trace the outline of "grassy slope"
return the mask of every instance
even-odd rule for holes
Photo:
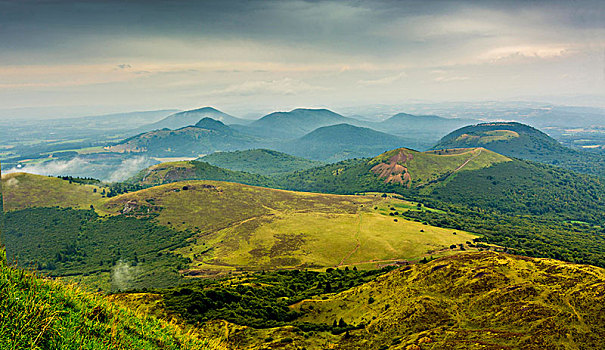
[[[425,186],[430,183],[448,181],[453,173],[462,173],[468,170],[475,170],[484,168],[497,163],[506,162],[511,159],[481,148],[462,150],[419,152],[405,148],[401,148],[386,152],[372,159],[354,159],[324,166],[296,172],[277,177],[276,182],[279,187],[293,190],[314,191],[328,193],[337,193],[348,194],[377,191],[386,192],[401,192],[407,190],[407,185],[403,186],[399,183],[385,183],[386,178],[381,179],[370,169],[381,164],[388,165],[392,163],[391,158],[399,155],[408,157],[407,161],[396,163],[407,168],[411,178],[411,188]]]
[[[196,235],[189,245],[176,251],[193,260],[190,273],[212,273],[236,269],[279,268],[301,266],[335,266],[339,264],[358,264],[375,260],[390,260],[419,258],[428,252],[447,248],[452,244],[465,243],[476,236],[459,231],[442,229],[421,224],[386,215],[386,208],[397,204],[402,208],[406,206],[405,202],[373,196],[344,196],[301,193],[247,186],[232,183],[201,181],[190,181],[159,186],[109,199],[104,209],[111,213],[118,213],[129,202],[158,212],[157,221],[178,230],[192,230]]]
[[[302,170],[321,165],[321,163],[279,152],[265,149],[255,149],[251,150],[226,152],[217,152],[200,158],[200,160],[222,168],[238,171],[259,174],[267,176],[286,173],[291,171]]]
[[[508,156],[563,167],[577,172],[601,176],[605,176],[605,157],[588,152],[571,149],[563,146],[557,141],[539,130],[523,124],[511,122],[509,123],[487,123],[463,127],[443,137],[432,149],[475,147],[484,147],[498,153]]]
[[[297,305],[295,309],[307,311],[304,321],[329,324],[342,317],[347,324],[365,324],[364,329],[350,332],[350,336],[341,338],[336,349],[375,349],[385,345],[392,349],[555,349],[600,348],[605,334],[605,271],[599,268],[544,259],[532,259],[493,253],[458,254],[423,265],[417,265],[409,269],[399,269],[374,281],[330,297],[326,300],[320,299],[307,300]]]
[[[223,347],[214,342],[209,342],[192,334],[184,332],[173,324],[140,314],[118,306],[109,302],[101,296],[84,293],[73,286],[67,286],[52,280],[42,279],[20,269],[9,267],[0,261],[0,339],[0,349],[136,349],[217,349]]]
[[[458,171],[467,170],[476,170],[488,167],[494,164],[504,162],[510,161],[509,158],[483,148],[472,148],[470,149],[418,152],[406,149],[397,149],[384,153],[379,156],[372,159],[369,164],[388,163],[390,158],[400,153],[411,155],[413,158],[401,164],[407,167],[412,179],[414,187],[425,185],[433,181],[442,180],[444,176]]]
[[[90,205],[101,199],[101,190],[98,186],[92,185],[86,185],[74,183],[54,177],[49,177],[23,173],[3,174],[2,181],[5,205],[5,210],[14,210],[32,207],[51,207],[55,206],[85,209],[89,209]],[[96,188],[97,192],[93,193]]]

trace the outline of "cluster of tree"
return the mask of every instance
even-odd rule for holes
[[[178,231],[156,224],[151,217],[138,219],[122,216],[101,218],[92,210],[63,209],[56,208],[33,208],[5,213],[5,222],[4,241],[9,260],[23,266],[36,268],[53,276],[81,275],[108,272],[120,261],[131,266],[138,265],[129,288],[172,286],[181,279],[178,268],[185,266],[187,259],[163,251],[185,246],[186,239],[194,233],[187,231]]]
[[[82,177],[62,176],[58,176],[56,177],[66,181],[69,181],[69,183],[90,184],[100,184],[101,182],[100,180],[90,177]]]

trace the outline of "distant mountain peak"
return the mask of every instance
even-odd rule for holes
[[[232,133],[232,129],[231,128],[220,121],[209,117],[205,117],[198,122],[194,125],[195,127],[200,128],[222,132]]]

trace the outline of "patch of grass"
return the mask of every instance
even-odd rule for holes
[[[89,209],[91,204],[95,204],[100,201],[102,197],[101,192],[103,191],[101,187],[96,185],[81,184],[64,180],[54,177],[49,177],[24,173],[11,173],[2,176],[2,187],[5,204],[4,206],[5,210],[16,210],[34,207],[69,207],[81,209]]]
[[[216,342],[203,339],[191,333],[185,333],[176,326],[165,321],[139,314],[111,303],[100,296],[85,293],[72,286],[67,286],[52,280],[38,278],[31,273],[17,268],[7,266],[0,261],[0,349],[98,349],[222,349],[221,345]]]

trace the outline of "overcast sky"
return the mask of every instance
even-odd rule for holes
[[[186,109],[209,105],[240,115],[249,110],[347,106],[367,104],[402,104],[410,101],[503,100],[529,96],[555,96],[592,95],[605,97],[605,1],[227,1],[142,0],[138,1],[0,1],[0,110],[15,109],[46,107],[59,115],[87,114],[171,108]]]

